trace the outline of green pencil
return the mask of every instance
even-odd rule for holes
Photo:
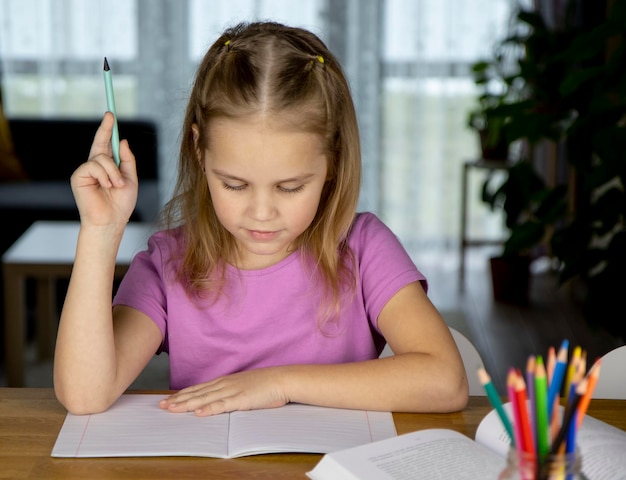
[[[509,418],[503,407],[501,400],[492,382],[490,377],[484,368],[478,368],[478,377],[486,392],[488,399],[497,412],[509,436],[512,446],[515,445],[514,437],[511,423]]]
[[[107,109],[113,113],[115,118],[113,128],[111,141],[114,158],[117,166],[119,167],[120,163],[119,146],[119,134],[113,87],[111,72],[106,57],[104,57],[104,66],[103,70],[107,104]]]
[[[536,417],[536,442],[539,458],[543,459],[549,452],[550,433],[548,419],[548,399],[547,395],[548,389],[546,371],[542,357],[539,355],[536,360],[535,373],[535,399],[536,403],[535,407]]]

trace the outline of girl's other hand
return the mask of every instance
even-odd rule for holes
[[[111,144],[111,138],[114,121],[113,113],[106,112],[94,138],[89,155],[88,161],[79,166],[72,175],[71,180],[72,189],[77,205],[82,223],[86,222],[95,225],[106,225],[128,222],[136,204],[138,191],[138,184],[135,159],[126,139],[120,142],[120,164],[119,169],[114,161]]]
[[[281,407],[290,401],[282,393],[280,386],[280,367],[275,368],[266,368],[241,372],[218,378],[213,381],[186,388],[159,402],[160,407],[175,413],[180,413],[193,411],[197,416],[206,416],[239,410],[248,410]]]

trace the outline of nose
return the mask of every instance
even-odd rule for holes
[[[261,191],[255,191],[251,197],[248,209],[250,217],[258,221],[266,221],[271,220],[276,217],[278,211],[276,203],[276,200],[271,192]]]

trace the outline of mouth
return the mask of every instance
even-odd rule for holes
[[[255,240],[262,241],[267,241],[275,239],[279,235],[279,231],[268,231],[252,230],[248,230],[250,237]]]

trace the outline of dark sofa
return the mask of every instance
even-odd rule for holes
[[[8,118],[9,128],[16,153],[28,177],[25,181],[0,181],[0,254],[4,253],[32,223],[38,220],[78,220],[78,211],[70,188],[70,178],[75,169],[88,158],[90,147],[101,119],[29,118]],[[119,120],[120,138],[127,138],[136,158],[139,181],[139,188],[137,205],[131,221],[156,221],[160,206],[158,190],[158,137],[156,123],[148,119]],[[0,280],[0,345],[4,346],[4,303],[3,280]],[[0,364],[4,361],[3,355]]]
[[[28,177],[26,181],[0,182],[0,219],[2,226],[0,252],[4,252],[35,220],[78,220],[78,213],[70,186],[70,178],[75,169],[87,159],[94,135],[100,123],[100,119],[9,118],[9,126],[16,153]],[[133,220],[142,221],[152,221],[156,219],[159,207],[158,184],[158,165],[157,128],[155,122],[148,120],[119,120],[120,138],[127,138],[136,157],[139,180],[139,196]]]

